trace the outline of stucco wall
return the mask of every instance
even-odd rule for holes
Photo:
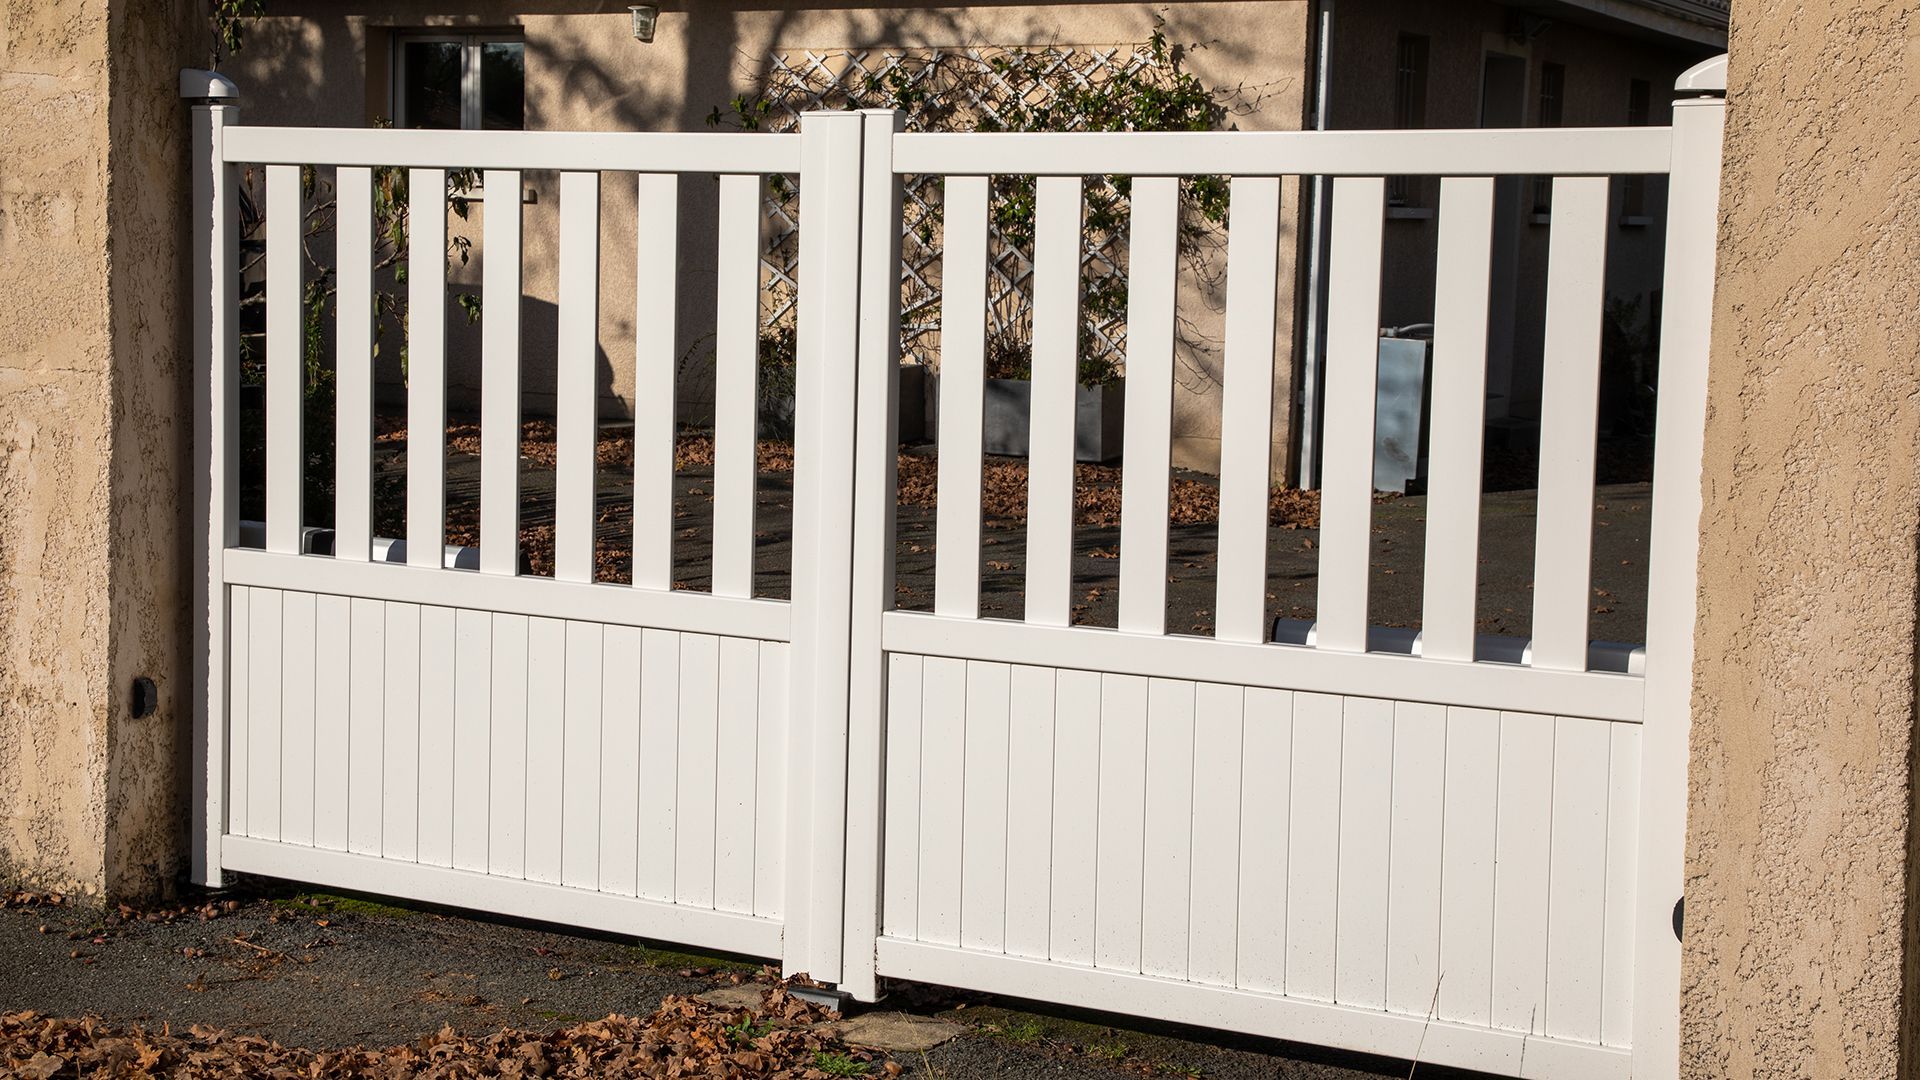
[[[1722,217],[1706,450],[1684,951],[1683,1057],[1689,1077],[1876,1077],[1913,1076],[1914,763],[1917,521],[1920,507],[1920,185],[1920,5],[1911,0],[1842,0],[1778,6],[1735,3]]]

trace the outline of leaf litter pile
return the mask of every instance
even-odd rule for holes
[[[312,1080],[501,1077],[559,1078],[621,1076],[694,1080],[825,1080],[830,1077],[899,1075],[899,1065],[838,1042],[826,1025],[832,1014],[789,994],[782,986],[767,989],[759,1011],[713,1004],[690,997],[669,996],[651,1017],[612,1016],[546,1033],[510,1030],[472,1038],[447,1028],[410,1044],[386,1048],[302,1049],[195,1025],[185,1034],[110,1027],[96,1018],[55,1019],[28,1012],[0,1016],[0,1075],[46,1080],[73,1076],[115,1078],[303,1077]]]

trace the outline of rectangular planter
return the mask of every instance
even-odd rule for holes
[[[1125,388],[1123,380],[1097,387],[1076,386],[1075,434],[1075,461],[1091,463],[1110,463],[1123,457]],[[985,384],[984,401],[983,450],[992,455],[1023,457],[1029,455],[1031,381],[1016,379],[987,379]],[[929,391],[924,421],[929,438],[938,439],[938,415],[939,375],[927,376]]]

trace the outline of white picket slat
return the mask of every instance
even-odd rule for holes
[[[1183,680],[1150,679],[1147,690],[1147,725],[1141,966],[1145,974],[1182,979],[1188,978],[1195,834],[1196,727],[1197,687]]]
[[[676,795],[675,897],[679,903],[701,907],[714,906],[716,821],[715,806],[718,754],[720,690],[720,639],[707,635],[686,635],[681,639],[680,660]]]
[[[601,675],[602,741],[599,766],[600,812],[598,826],[599,860],[598,889],[625,896],[637,895],[639,844],[638,817],[639,811],[640,735],[643,629],[609,625],[603,630]]]
[[[758,712],[761,704],[759,643],[744,638],[719,638],[719,694],[715,807],[714,906],[721,910],[752,913],[754,897],[755,844]]]
[[[713,533],[713,594],[747,598],[753,591],[756,458],[760,272],[761,182],[758,176],[729,175],[719,178],[718,266],[714,422]]]
[[[416,861],[418,853],[420,754],[420,730],[421,606],[410,604],[386,604],[382,764],[381,854],[388,858]]]
[[[483,206],[483,284],[482,325],[480,568],[485,573],[512,575],[519,570],[519,482],[521,415],[521,373],[522,240],[523,208],[518,196],[488,200]],[[521,174],[515,170],[488,170],[483,180],[488,191],[513,195],[521,191]]]
[[[316,731],[317,653],[315,635],[317,628],[317,597],[312,593],[292,592],[285,594],[282,604],[282,721],[279,771],[281,780],[280,835],[284,842],[306,845],[313,844]]]
[[[957,946],[960,936],[967,712],[967,662],[941,658],[926,658],[922,676],[920,799],[917,940]]]
[[[1377,382],[1384,187],[1383,179],[1342,177],[1333,182],[1330,265],[1328,275],[1326,386],[1316,646],[1321,649],[1365,652],[1368,617],[1375,406]]]
[[[1099,713],[1098,838],[1095,871],[1094,965],[1098,967],[1138,972],[1141,965],[1148,709],[1148,680],[1136,675],[1102,674]]]
[[[1221,404],[1221,462],[1215,633],[1220,640],[1247,642],[1267,641],[1267,561],[1279,244],[1281,229],[1281,184],[1278,178],[1241,176],[1231,180],[1225,328],[1225,379]]]
[[[899,653],[890,655],[888,677],[884,852],[882,884],[882,935],[911,939],[918,938],[918,868],[920,845],[919,817],[923,687],[922,682],[923,658]]]
[[[1082,183],[1079,177],[1048,177],[1036,183],[1033,288],[1032,369],[1029,425],[1027,551],[1025,617],[1029,623],[1068,626],[1070,612],[1076,402],[1081,319]]]
[[[419,717],[418,862],[440,866],[453,866],[454,794],[456,755],[456,612],[448,606],[427,606],[419,611],[418,713]]]
[[[1294,771],[1294,712],[1297,695],[1264,687],[1245,690],[1240,787],[1240,830],[1235,986],[1276,993],[1286,989],[1291,814]]]
[[[374,340],[372,170],[364,167],[340,167],[335,174],[336,324],[335,395],[336,399],[335,504],[335,558],[362,561],[370,558]]]
[[[348,823],[350,710],[349,686],[350,670],[351,601],[347,597],[323,595],[316,598],[314,641],[315,705],[312,774],[313,820],[312,841],[316,847],[333,850],[347,849]]]
[[[1179,181],[1172,178],[1137,178],[1131,196],[1126,353],[1127,383],[1125,418],[1127,461],[1122,477],[1118,623],[1120,630],[1151,635],[1166,632],[1167,536],[1171,455],[1176,291],[1180,224]]]
[[[1100,764],[1102,721],[1102,677],[1098,672],[1062,669],[1056,672],[1051,877],[1050,881],[1051,915],[1048,956],[1055,960],[1084,965],[1094,964],[1097,879],[1097,853],[1100,834]]]
[[[972,662],[967,664],[965,703],[961,871],[960,946],[995,952],[1004,952],[1006,927],[1009,766],[1011,667],[1001,664]]]
[[[532,619],[521,614],[499,613],[492,616],[491,636],[489,801],[487,863],[488,873],[515,878],[525,877],[527,842],[527,768],[530,730],[529,669]]]
[[[1441,884],[1440,977],[1438,1014],[1441,1019],[1484,1026],[1490,1022],[1493,978],[1492,965],[1495,911],[1495,837],[1498,818],[1500,715],[1488,710],[1449,707],[1447,714]]]
[[[1447,710],[1442,706],[1401,701],[1394,705],[1393,730],[1391,850],[1388,874],[1387,961],[1384,1003],[1389,1010],[1412,1015],[1430,1015],[1435,1007],[1440,975],[1441,890],[1447,737]]]
[[[1554,718],[1534,714],[1504,713],[1500,718],[1493,910],[1492,1002],[1491,1023],[1498,1028],[1544,1034],[1551,831],[1554,776]]]
[[[454,717],[451,864],[456,869],[483,872],[488,871],[490,828],[490,778],[492,757],[493,617],[492,613],[461,608],[455,615],[453,707]]]
[[[674,525],[673,510],[676,380],[678,365],[676,326],[679,261],[679,178],[673,174],[641,174],[637,179],[635,325],[633,568],[632,583],[636,588],[667,589],[671,587]]]
[[[527,627],[525,785],[525,878],[557,885],[562,882],[566,836],[564,816],[567,622],[560,620],[533,617]]]
[[[305,338],[302,314],[304,222],[302,218],[301,170],[298,166],[275,165],[266,167],[267,248],[266,253],[266,498],[267,550],[286,553],[300,553],[303,518],[302,496],[304,465],[303,415],[306,381],[303,349]]]
[[[601,800],[600,782],[604,748],[602,711],[604,627],[597,623],[575,621],[565,623],[563,714],[562,884],[585,889],[599,889]]]
[[[252,590],[249,594],[251,649],[248,689],[248,754],[237,760],[248,774],[248,835],[271,840],[281,839],[281,754],[283,711],[282,686],[283,664],[283,593],[278,590]]]
[[[382,851],[383,803],[384,674],[386,663],[386,603],[356,596],[351,603],[350,653],[348,674],[349,696],[348,851],[377,856]]]
[[[1050,878],[1054,784],[1054,716],[1056,704],[1056,672],[1049,668],[1013,665],[1010,675],[1007,772],[1007,827],[1005,893],[1005,952],[1042,959],[1048,955],[1051,905]]]
[[[415,168],[409,174],[407,360],[407,564],[437,569],[442,566],[445,525],[446,331],[447,172],[444,168]]]
[[[586,582],[593,581],[597,415],[599,275],[599,173],[571,172],[561,174],[558,270],[558,333],[555,411],[554,576],[559,581]]]
[[[1293,731],[1286,895],[1286,994],[1332,1002],[1336,988],[1336,945],[1340,864],[1343,698],[1335,695],[1295,694],[1293,702]]]
[[[667,631],[648,629],[643,632],[640,684],[640,799],[638,865],[638,895],[668,902],[676,898],[677,763],[680,705],[681,635]]]
[[[975,618],[979,609],[980,543],[986,323],[989,180],[984,176],[950,176],[946,179],[941,326],[941,375],[939,405],[934,609],[942,615]]]

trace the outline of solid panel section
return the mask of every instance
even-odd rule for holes
[[[1240,844],[1235,986],[1276,993],[1285,989],[1288,917],[1288,884],[1295,695],[1281,690],[1250,688],[1245,691],[1241,789]]]
[[[967,663],[959,660],[929,658],[924,662],[923,675],[917,940],[958,945],[960,928],[962,857],[966,751]]]
[[[451,862],[456,869],[484,872],[488,869],[490,820],[490,779],[492,744],[491,717],[493,615],[488,612],[461,609],[455,616],[453,707],[452,841]]]
[[[640,896],[671,901],[675,896],[677,789],[681,634],[650,629],[643,631],[640,683],[640,716],[638,890]]]
[[[255,589],[249,594],[250,618],[249,672],[247,718],[249,731],[247,756],[235,760],[244,763],[248,778],[246,835],[273,840],[281,839],[281,755],[283,711],[282,684],[283,661],[283,599],[285,592]]]
[[[229,660],[226,774],[227,808],[226,833],[245,836],[249,825],[250,724],[249,719],[249,688],[251,663],[251,588],[233,587],[229,590],[228,643]]]
[[[509,877],[525,876],[527,771],[529,744],[529,672],[531,620],[526,616],[503,613],[492,615],[492,642],[490,662],[490,725],[488,847],[488,872]]]
[[[635,326],[633,571],[632,582],[636,588],[670,589],[672,584],[673,498],[676,384],[679,362],[676,329],[678,274],[679,177],[671,173],[650,173],[637,176]]]
[[[1055,746],[1052,817],[1051,921],[1049,933],[1049,957],[1069,963],[1091,965],[1095,959],[1096,855],[1100,833],[1101,676],[1096,672],[1063,669],[1056,673],[1055,707]]]
[[[1126,466],[1122,476],[1122,512],[1120,546],[1118,625],[1122,630],[1150,634],[1164,633],[1166,620],[1167,526],[1171,457],[1175,324],[1179,235],[1179,180],[1172,178],[1136,178],[1131,194],[1126,352],[1127,390],[1125,406]]]
[[[602,742],[599,763],[599,890],[628,896],[637,895],[642,644],[645,631],[634,627],[606,626],[603,631],[601,676]]]
[[[351,622],[349,672],[349,714],[348,851],[371,855],[382,854],[384,710],[384,672],[386,661],[386,605],[379,601],[355,597],[351,602]]]
[[[506,198],[484,204],[484,235],[483,286],[482,327],[480,568],[483,572],[510,575],[519,572],[519,471],[521,418],[521,386],[522,204],[519,198]],[[493,170],[484,175],[486,190],[514,193],[522,191],[520,172],[512,170]]]
[[[313,842],[314,791],[316,738],[316,597],[310,593],[285,593],[282,606],[283,621],[282,648],[282,718],[280,775],[281,779],[280,838],[287,843],[309,844]],[[336,668],[328,678],[338,677]]]
[[[1056,704],[1056,672],[1049,668],[1016,665],[1011,669],[1007,767],[1008,803],[1005,918],[1005,952],[1042,959],[1048,955],[1051,906],[1050,888],[1054,783],[1054,715]]]
[[[555,384],[554,578],[563,581],[584,582],[593,581],[595,445],[597,430],[599,239],[599,174],[571,171],[560,176],[557,374]]]
[[[444,546],[446,389],[446,266],[447,250],[446,169],[418,167],[410,172],[408,229],[407,388],[406,515],[409,565],[439,569],[442,564]]]
[[[452,866],[453,853],[454,809],[456,657],[455,610],[447,607],[431,606],[419,609],[420,636],[418,677],[419,719],[418,861],[435,865]]]
[[[961,946],[997,952],[1004,951],[1007,886],[1006,852],[1008,839],[1010,669],[1008,665],[974,662],[967,664],[963,821]]]
[[[385,605],[384,719],[381,853],[386,857],[412,861],[417,858],[418,842],[420,756],[420,606],[394,603]]]
[[[941,330],[941,387],[939,406],[934,610],[943,615],[971,618],[978,616],[980,560],[980,515],[984,395],[989,181],[985,176],[950,176],[946,179]]]
[[[1384,185],[1382,178],[1341,178],[1334,181],[1328,286],[1325,428],[1322,489],[1317,638],[1318,648],[1354,652],[1366,651],[1376,386],[1377,382]]]
[[[1222,395],[1219,540],[1215,636],[1225,641],[1264,642],[1269,632],[1266,620],[1266,573],[1273,436],[1272,428],[1281,184],[1278,177],[1235,176],[1231,183],[1225,331],[1225,381]]]
[[[1102,674],[1099,723],[1098,831],[1094,933],[1094,965],[1138,972],[1141,961],[1144,869],[1148,680],[1140,676]]]
[[[713,594],[740,597],[751,596],[753,587],[757,404],[757,351],[759,346],[760,232],[763,212],[759,176],[722,176],[719,181],[718,266],[714,417],[713,532]]]
[[[1145,804],[1145,874],[1143,884],[1141,970],[1148,974],[1183,979],[1187,977],[1192,893],[1196,767],[1195,754],[1196,686],[1183,680],[1151,679],[1148,683],[1148,715]]]
[[[1642,732],[1637,725],[1617,724],[1611,726],[1603,972],[1603,989],[1600,1042],[1613,1046],[1627,1046],[1633,1042],[1632,1017],[1634,1004],[1635,974],[1634,958],[1637,892],[1638,833],[1640,821]]]
[[[761,694],[759,686],[759,643],[737,638],[720,638],[718,755],[715,824],[714,906],[724,911],[753,912],[754,892],[758,709]]]
[[[1394,762],[1394,702],[1376,698],[1347,697],[1344,704],[1340,781],[1338,911],[1337,917],[1335,1001],[1370,1008],[1385,1006]]]
[[[1192,860],[1189,886],[1190,930],[1186,977],[1194,981],[1232,987],[1236,978],[1240,871],[1242,772],[1244,766],[1243,719],[1245,692],[1244,688],[1203,682],[1196,687],[1195,702],[1192,802]]]
[[[707,635],[686,635],[681,639],[678,733],[675,896],[680,903],[703,907],[713,906],[719,715],[719,638]]]
[[[1391,845],[1389,879],[1385,1003],[1389,1010],[1415,1015],[1431,1015],[1436,1006],[1440,975],[1440,934],[1447,736],[1447,710],[1442,706],[1402,701],[1394,704]]]
[[[313,749],[313,844],[324,849],[344,850],[347,845],[348,826],[351,602],[347,597],[322,595],[315,601],[315,733]]]
[[[1328,1001],[1334,998],[1340,861],[1343,699],[1335,695],[1298,694],[1294,696],[1287,881],[1286,994]]]
[[[1553,718],[1527,713],[1503,713],[1500,718],[1498,801],[1495,849],[1492,1025],[1518,1031],[1543,1033],[1547,958],[1547,928],[1555,734]]]
[[[898,653],[890,655],[887,686],[885,816],[881,927],[884,935],[913,939],[918,935],[919,804],[921,795],[922,675],[924,661],[920,657]]]
[[[297,166],[276,165],[265,168],[267,228],[266,243],[266,547],[271,551],[294,554],[301,552],[302,500],[304,461],[303,420],[306,378],[303,351],[305,336],[300,306],[303,292],[302,248],[306,226],[302,218],[301,169]],[[273,825],[277,835],[277,808]]]
[[[1079,340],[1081,326],[1082,182],[1079,177],[1048,177],[1036,182],[1032,326],[1032,370],[1029,426],[1027,554],[1025,619],[1032,623],[1067,626],[1070,612],[1076,410]]]
[[[1486,1026],[1490,1020],[1494,918],[1495,840],[1497,819],[1500,742],[1500,715],[1487,710],[1452,708],[1448,709],[1442,852],[1440,958],[1439,1016],[1446,1020]]]
[[[364,167],[341,167],[335,174],[336,293],[335,372],[336,418],[334,558],[364,562],[370,557],[374,335],[372,170]]]
[[[756,800],[754,914],[775,919],[783,913],[783,858],[789,703],[789,647],[786,643],[760,642],[760,659],[758,727],[758,763]]]
[[[526,700],[525,875],[529,880],[561,884],[566,839],[563,803],[565,780],[567,622],[536,617],[528,622],[528,635]]]
[[[564,680],[564,725],[562,823],[563,830],[561,883],[590,890],[599,888],[601,791],[600,784],[604,752],[602,722],[603,639],[604,627],[599,623],[570,622],[565,625]]]
[[[1555,720],[1547,941],[1547,980],[1543,1027],[1550,1036],[1593,1042],[1600,1041],[1603,995],[1611,728],[1608,722],[1561,717]]]

